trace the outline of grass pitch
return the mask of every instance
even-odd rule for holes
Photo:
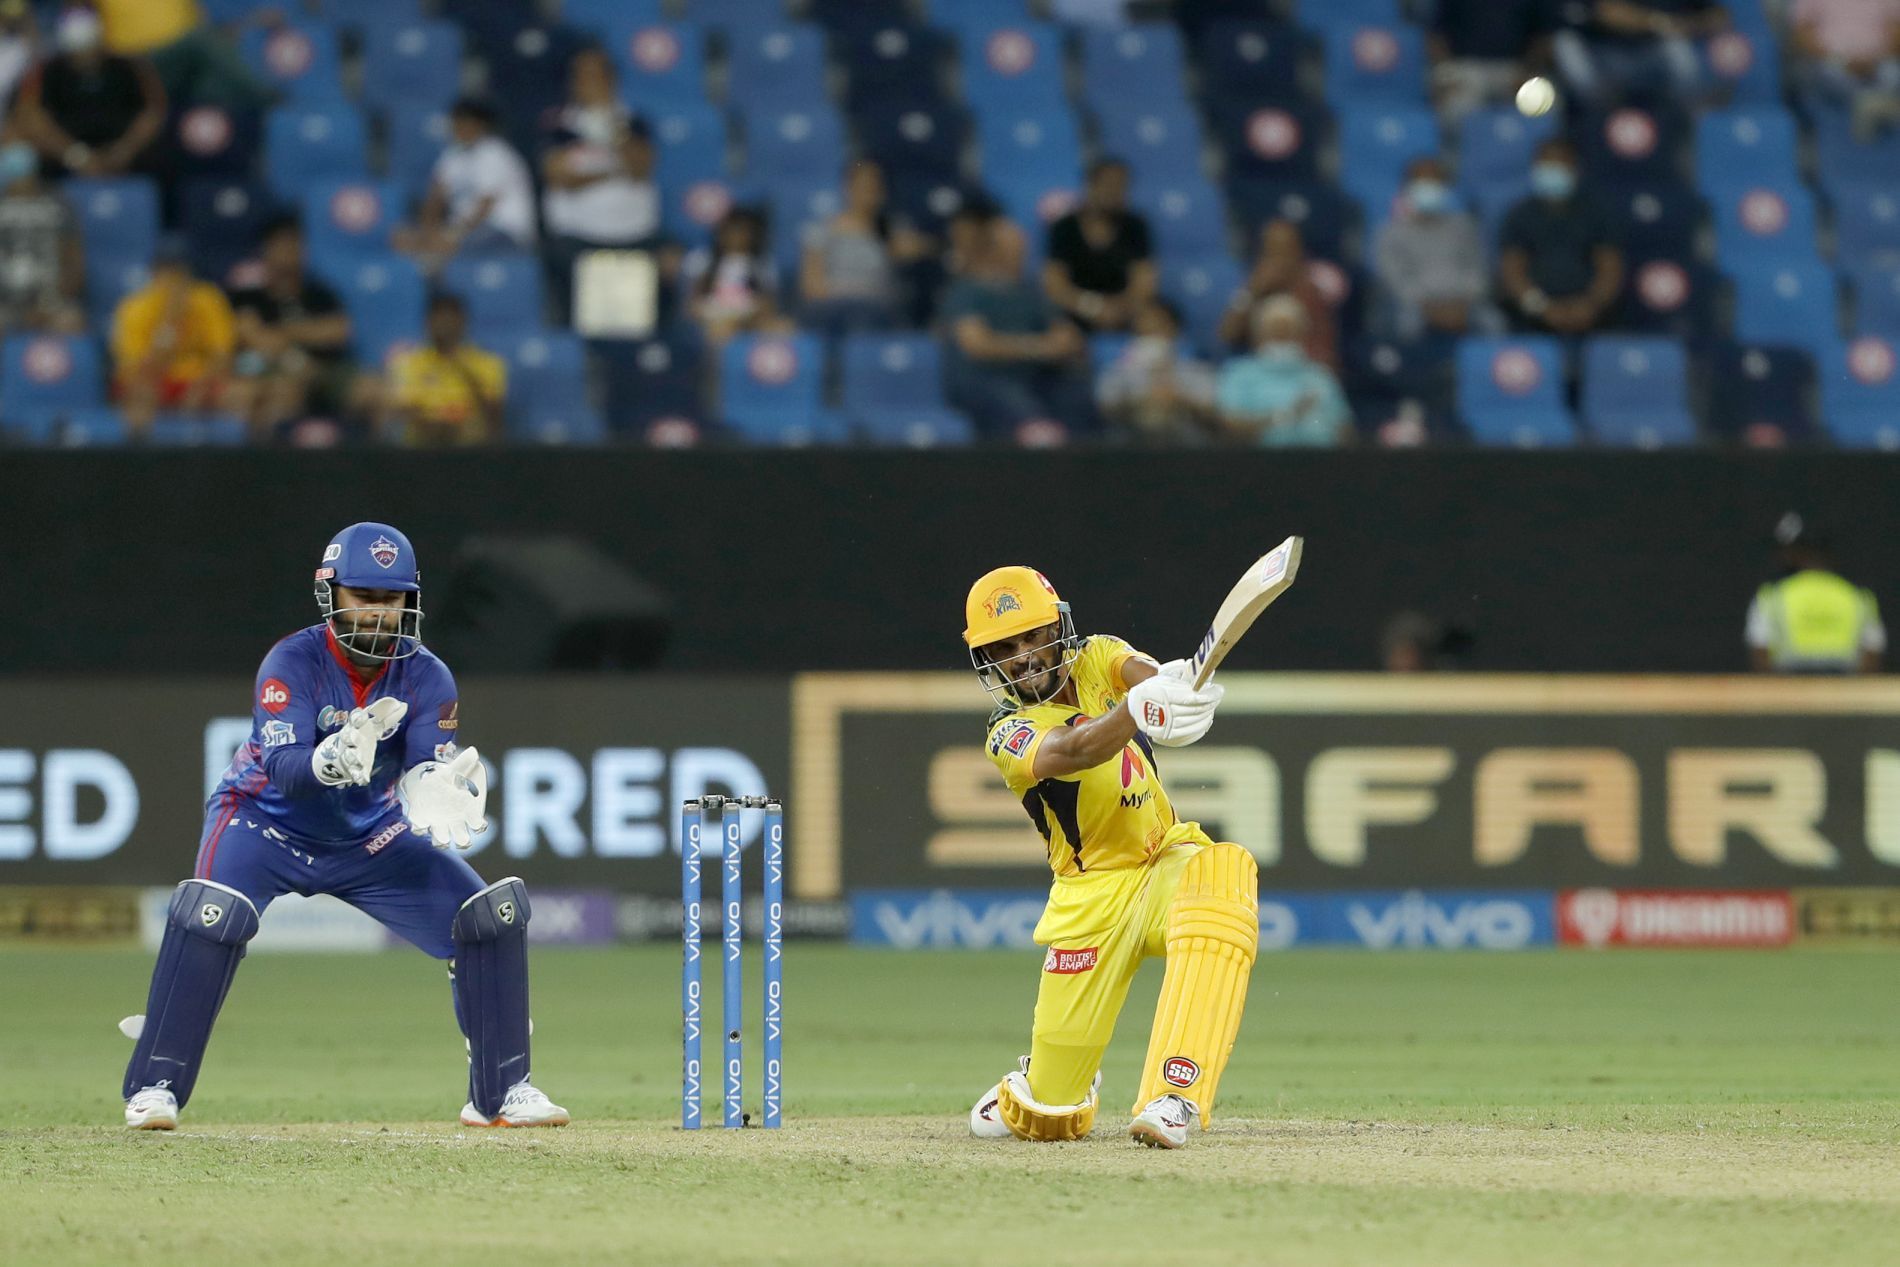
[[[972,1141],[962,1125],[969,1103],[1024,1049],[1039,960],[1034,954],[901,954],[795,944],[788,955],[786,1130],[677,1132],[677,961],[671,948],[536,953],[536,1079],[577,1116],[567,1131],[479,1132],[456,1128],[465,1070],[440,966],[417,955],[252,958],[241,969],[193,1101],[177,1134],[129,1134],[117,1125],[125,1043],[113,1023],[141,1007],[149,959],[128,951],[0,950],[0,1062],[8,1108],[0,1134],[0,1217],[7,1264],[623,1263],[843,1263],[1724,1264],[1892,1261],[1900,1234],[1900,1010],[1890,956],[1841,954],[1384,955],[1306,952],[1262,958],[1215,1130],[1173,1155],[1134,1148],[1121,1133],[1160,973],[1152,964],[1133,993],[1105,1072],[1105,1105],[1093,1139],[1060,1147]]]

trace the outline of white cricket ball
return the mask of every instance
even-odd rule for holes
[[[1557,96],[1555,87],[1548,78],[1538,76],[1528,80],[1521,85],[1516,94],[1516,104],[1519,111],[1527,117],[1540,117],[1548,113],[1556,103]]]

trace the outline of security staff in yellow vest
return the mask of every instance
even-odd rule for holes
[[[1761,586],[1748,613],[1746,635],[1753,667],[1759,671],[1794,673],[1878,673],[1887,640],[1874,596],[1834,572],[1824,544],[1798,514],[1791,512],[1782,517],[1776,530],[1782,578]]]

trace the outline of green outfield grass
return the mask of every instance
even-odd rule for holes
[[[7,1109],[0,1135],[0,1207],[7,1264],[739,1263],[853,1263],[1691,1264],[1876,1263],[1900,1258],[1900,959],[1856,954],[1296,954],[1263,958],[1215,1132],[1170,1155],[1133,1148],[1121,1133],[1160,971],[1152,965],[1135,991],[1105,1069],[1105,1107],[1092,1140],[1062,1147],[973,1142],[962,1125],[969,1104],[1024,1048],[1039,959],[1033,954],[902,954],[794,944],[787,969],[787,1129],[777,1133],[677,1132],[677,961],[671,949],[541,952],[535,957],[536,1079],[577,1116],[565,1132],[467,1132],[454,1127],[465,1071],[441,967],[417,955],[254,957],[241,970],[194,1099],[177,1134],[128,1134],[116,1125],[126,1043],[114,1023],[142,1007],[148,957],[123,951],[0,949],[0,1059]]]

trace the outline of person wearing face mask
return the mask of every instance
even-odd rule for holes
[[[1567,141],[1555,138],[1539,147],[1530,175],[1531,196],[1510,210],[1500,233],[1499,290],[1516,329],[1577,337],[1600,327],[1620,296],[1624,278],[1623,258],[1610,217],[1593,197],[1580,189],[1576,153]]]
[[[1216,394],[1220,420],[1230,434],[1269,447],[1327,447],[1342,444],[1351,416],[1334,373],[1309,358],[1304,349],[1306,319],[1303,307],[1289,295],[1269,298],[1257,312],[1255,354],[1229,362],[1220,372]]]
[[[1107,421],[1146,439],[1170,442],[1204,441],[1214,420],[1215,375],[1208,364],[1185,354],[1180,345],[1182,322],[1179,311],[1166,301],[1158,299],[1147,303],[1135,316],[1135,335],[1115,361],[1104,370],[1097,384],[1097,401]]]
[[[0,144],[0,239],[0,331],[37,330],[77,334],[85,327],[82,300],[84,273],[83,250],[76,220],[66,201],[48,189],[38,176],[38,160],[32,146],[16,138]]]
[[[72,8],[62,14],[56,31],[59,53],[28,74],[21,84],[15,108],[16,127],[42,158],[42,173],[52,178],[70,174],[91,177],[123,174],[139,163],[163,129],[168,106],[164,88],[149,60],[110,54],[104,46],[100,17],[89,8]]]
[[[1482,302],[1487,286],[1485,255],[1475,219],[1458,204],[1442,161],[1432,156],[1415,160],[1408,169],[1400,213],[1381,228],[1375,242],[1376,279],[1390,306],[1399,335],[1408,338],[1430,333],[1461,335],[1483,323]]]

